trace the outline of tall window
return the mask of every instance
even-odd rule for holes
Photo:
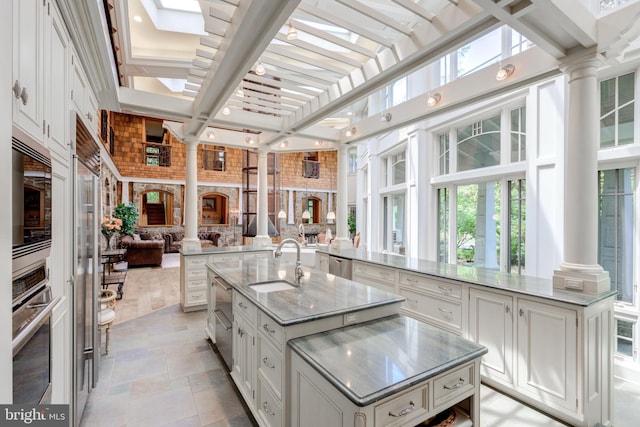
[[[634,322],[616,318],[616,354],[635,359],[637,356],[637,352],[634,348],[634,333],[636,322]]]
[[[500,164],[500,115],[491,118],[470,124],[457,130],[457,171],[463,171],[492,166]]]
[[[319,179],[320,175],[320,164],[318,154],[318,152],[304,152],[303,169],[303,178],[310,178]]]
[[[438,191],[438,262],[449,263],[449,188],[440,188]]]
[[[511,127],[510,131],[511,143],[511,162],[526,161],[526,107],[521,107],[521,108],[510,111],[511,119]]]
[[[493,269],[499,269],[500,251],[500,182],[488,182],[484,183],[458,186],[456,195],[457,205],[456,217],[457,237],[457,251],[458,263],[466,264]]]
[[[391,160],[392,160],[391,166],[392,170],[392,175],[393,179],[391,184],[394,185],[400,184],[406,182],[406,152],[404,151],[392,156]]]
[[[509,252],[509,259],[508,272],[519,274],[524,274],[525,262],[526,199],[526,181],[522,179],[508,182],[509,200],[509,226],[508,230]]]
[[[399,194],[388,195],[383,197],[383,242],[384,250],[405,255],[406,238],[405,221],[405,193],[397,193]]]
[[[229,224],[228,217],[228,199],[226,195],[215,193],[210,193],[202,196],[201,203],[201,225]]]
[[[599,207],[599,220],[598,253],[599,263],[610,275],[612,289],[619,291],[615,299],[619,301],[630,305],[634,304],[633,268],[634,250],[634,202],[635,168],[619,169],[599,171],[599,190],[600,194]]]
[[[445,133],[438,136],[439,142],[439,171],[440,175],[445,175],[449,173],[450,150],[449,139],[449,133]]]
[[[600,83],[600,147],[603,148],[623,145],[632,144],[634,139],[634,110],[635,102],[634,98],[635,90],[635,73],[632,72],[624,75],[605,80]]]
[[[322,207],[321,200],[317,198],[313,197],[309,197],[303,201],[303,210],[307,210],[310,214],[310,218],[306,221],[311,224],[312,223],[321,223],[321,211]]]
[[[146,143],[144,147],[145,151],[145,165],[150,166],[168,167],[171,165],[170,160],[170,146],[168,145],[169,139],[165,129],[162,126],[162,122],[157,120],[145,119],[144,124],[145,139]]]
[[[357,172],[357,149],[353,148],[352,148],[348,150],[348,173],[351,174],[356,174]]]
[[[203,170],[219,171],[224,172],[226,169],[226,154],[225,147],[219,146],[212,146],[205,145],[203,151]]]

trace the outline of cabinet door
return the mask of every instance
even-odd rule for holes
[[[322,254],[318,253],[316,254],[317,264],[316,268],[323,272],[328,273],[329,271],[329,256],[326,254]]]
[[[519,390],[542,402],[572,411],[577,409],[577,387],[576,383],[577,367],[577,312],[567,309],[524,299],[519,299],[517,304],[518,310],[518,374],[517,385]]]
[[[63,157],[68,157],[69,147],[67,143],[67,130],[70,122],[67,101],[68,90],[67,85],[67,77],[68,63],[67,58],[69,43],[62,20],[52,5],[49,9],[50,14],[45,25],[46,32],[45,43],[45,107],[45,138],[50,149],[57,152]]]
[[[513,299],[509,296],[471,288],[470,295],[469,336],[472,341],[487,347],[488,353],[482,357],[481,374],[492,379],[508,384],[513,384]]]
[[[232,376],[248,403],[253,404],[255,396],[254,388],[255,384],[255,333],[253,328],[244,317],[234,314],[233,325],[233,335],[232,339],[233,343],[232,350],[233,359],[232,366]]]
[[[13,117],[14,122],[38,141],[42,141],[43,136],[43,19],[47,6],[42,5],[42,0],[13,0],[13,78],[14,86],[12,94],[14,98]]]

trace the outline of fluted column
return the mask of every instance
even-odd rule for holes
[[[347,176],[348,168],[348,146],[344,145],[340,145],[337,151],[337,180],[336,203],[335,211],[336,215],[336,236],[332,243],[332,248],[337,249],[348,249],[353,248],[353,243],[348,233],[348,226],[347,222],[348,212]]]
[[[267,247],[272,245],[272,241],[268,234],[268,179],[267,175],[268,171],[268,164],[267,159],[268,152],[261,148],[258,152],[258,172],[257,195],[257,231],[254,239],[253,246],[258,247]]]
[[[197,236],[198,228],[198,207],[197,184],[197,154],[198,140],[192,140],[190,141],[185,141],[186,153],[186,169],[184,218],[185,224],[184,228],[185,234],[182,248],[183,252],[201,251],[201,243]]]
[[[599,107],[597,69],[599,63],[594,51],[565,63],[562,70],[568,75],[568,100],[567,139],[565,145],[563,243],[564,247],[563,262],[554,273],[553,280],[554,287],[572,289],[593,293],[609,290],[610,286],[609,274],[597,263],[598,247],[598,206],[597,155],[599,140]]]

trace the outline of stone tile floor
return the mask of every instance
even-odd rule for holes
[[[183,313],[179,305],[179,254],[165,254],[164,267],[130,269],[125,287],[124,299],[118,301],[116,309],[118,317],[112,331],[110,353],[101,358],[98,387],[91,392],[80,426],[89,427],[198,427],[247,427],[256,425],[239,398],[225,369],[205,338],[204,328],[206,311]],[[481,386],[481,427],[517,427],[562,426],[565,425],[509,398],[490,388]],[[615,427],[632,427],[637,425],[640,403],[640,386],[627,382],[615,380],[616,419]]]

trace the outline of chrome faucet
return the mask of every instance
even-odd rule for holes
[[[296,280],[296,284],[300,285],[300,281],[304,274],[301,263],[301,249],[300,245],[298,241],[292,238],[284,238],[279,244],[275,252],[274,253],[274,257],[277,258],[282,255],[282,247],[287,243],[291,243],[295,244],[297,252],[296,264],[295,271]]]

